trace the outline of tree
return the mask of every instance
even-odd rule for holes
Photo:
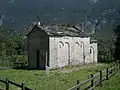
[[[115,53],[114,54],[115,60],[120,60],[120,25],[117,25],[116,29],[114,31],[116,35],[115,50]]]
[[[27,63],[27,55],[25,55],[26,47],[26,38],[25,40],[24,36],[16,35],[18,34],[12,34],[15,32],[12,30],[0,27],[0,66],[11,66],[13,65],[14,67],[14,63],[17,62],[21,62],[25,64]]]

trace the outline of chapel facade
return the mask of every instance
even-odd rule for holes
[[[55,25],[51,26],[45,26],[35,25],[31,31],[27,34],[28,48],[28,64],[29,68],[42,69],[46,69],[46,67],[49,67],[51,69],[64,67],[70,65],[80,65],[88,63],[97,63],[97,43],[94,41],[90,41],[92,40],[91,37],[90,37],[80,30],[74,26],[68,26],[70,27],[64,26],[59,26]]]

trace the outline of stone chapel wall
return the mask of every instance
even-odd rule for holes
[[[69,65],[76,65],[80,64],[87,63],[89,59],[89,50],[90,42],[90,38],[86,38],[74,37],[69,37],[65,36],[67,37],[50,37],[49,40],[49,49],[50,47],[49,51],[50,66],[52,68],[56,68],[63,67]]]

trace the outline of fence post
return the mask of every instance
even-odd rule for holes
[[[94,85],[94,79],[92,79],[91,82],[91,87],[95,86]],[[95,75],[91,74],[91,78],[93,78],[93,76]],[[92,90],[93,90],[93,89],[92,88]]]
[[[79,82],[81,81],[77,80],[77,85],[81,83]],[[80,90],[80,87],[78,87],[77,90]]]
[[[9,82],[7,78],[6,79],[6,90],[9,90]]]
[[[106,70],[106,80],[108,80],[109,76],[108,78],[109,72],[108,67]]]
[[[25,90],[25,84],[23,83],[20,85],[22,86],[22,90]]]
[[[100,83],[99,83],[101,87],[102,85],[102,70],[100,70]]]

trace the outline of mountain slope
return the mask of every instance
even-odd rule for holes
[[[100,23],[99,27],[100,26],[105,23],[102,23],[101,25],[101,22],[106,22],[110,21],[110,23],[116,22],[117,18],[116,16],[119,9],[120,1],[118,0],[33,0],[1,0],[0,3],[0,25],[6,26],[12,28],[18,28],[23,27],[29,23],[33,23],[32,22],[37,20],[37,16],[39,16],[41,22],[55,23],[59,23],[58,22],[60,19],[61,23],[77,23],[82,22],[80,21],[86,18],[86,17],[92,20],[93,20],[93,22],[101,20]]]

